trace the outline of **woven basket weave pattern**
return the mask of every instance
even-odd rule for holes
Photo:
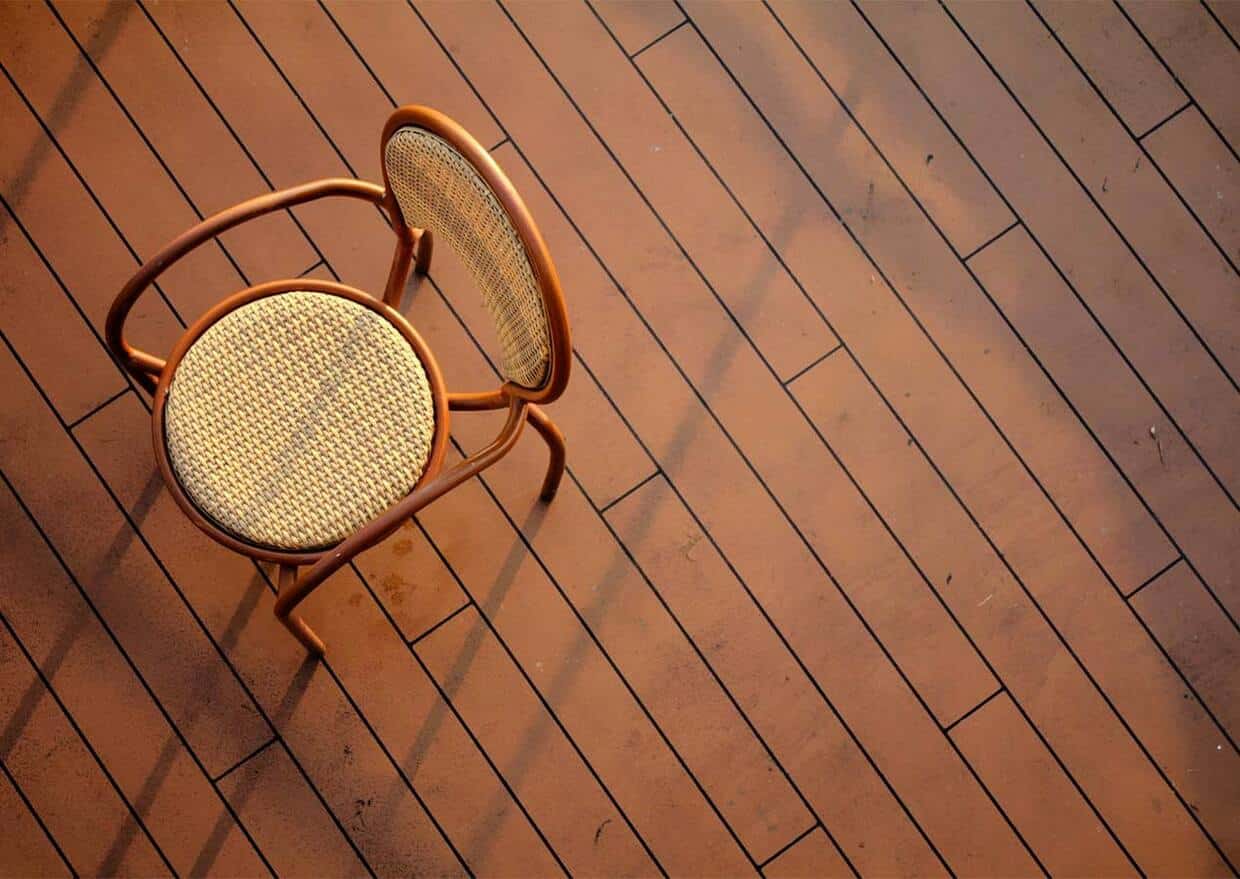
[[[470,163],[446,141],[422,129],[410,126],[396,131],[385,146],[385,158],[389,180],[406,222],[414,227],[427,229],[447,241],[475,278],[497,329],[505,377],[528,388],[541,388],[547,376],[550,348],[550,330],[542,294],[519,236],[495,194]]]
[[[298,291],[264,297],[228,313],[201,335],[187,351],[171,381],[165,406],[165,434],[172,468],[191,501],[223,528],[249,543],[286,550],[318,549],[339,542],[410,491],[426,466],[435,426],[431,389],[422,365],[408,341],[389,321],[362,305],[334,295]]]

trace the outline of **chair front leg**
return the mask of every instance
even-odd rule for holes
[[[291,614],[291,608],[282,611],[278,603],[275,614],[280,621],[313,656],[322,657],[325,652],[325,644],[302,618],[299,614]],[[279,568],[278,581],[278,594],[285,595],[294,588],[297,578],[297,570],[295,566],[280,564]]]
[[[540,494],[540,499],[545,502],[549,502],[554,498],[566,467],[566,444],[564,435],[558,427],[539,406],[530,403],[526,410],[526,416],[529,422],[546,442],[549,450],[550,459],[547,471]]]

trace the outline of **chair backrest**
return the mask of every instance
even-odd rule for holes
[[[569,347],[567,318],[556,272],[538,230],[515,189],[488,153],[461,126],[434,110],[411,106],[398,109],[385,127],[382,150],[385,182],[407,227],[429,230],[435,238],[447,242],[474,277],[496,327],[505,379],[529,392],[526,396],[536,401],[547,401],[559,395],[568,377]]]

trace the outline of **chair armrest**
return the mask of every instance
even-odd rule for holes
[[[211,216],[180,235],[145,262],[123,288],[110,308],[105,325],[105,337],[110,350],[142,386],[153,393],[158,375],[164,367],[164,361],[129,345],[123,334],[124,323],[136,300],[154,280],[170,266],[199,245],[247,221],[263,215],[325,197],[339,196],[357,198],[381,205],[386,194],[383,187],[363,181],[343,178],[334,178],[316,181],[256,197]]]
[[[275,614],[283,619],[313,590],[357,555],[389,536],[401,523],[444,494],[477,475],[503,457],[515,444],[526,421],[527,401],[514,398],[510,401],[507,421],[494,441],[486,447],[418,488],[380,514],[309,567],[305,575],[298,578],[292,588],[278,596],[275,606]]]

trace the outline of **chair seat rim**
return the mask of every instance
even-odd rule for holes
[[[332,551],[336,544],[314,549],[290,550],[253,543],[219,525],[213,518],[196,505],[182,484],[172,463],[167,443],[165,413],[168,393],[178,368],[188,351],[203,334],[222,318],[244,306],[270,296],[301,291],[334,295],[365,307],[387,320],[407,341],[422,364],[431,393],[434,427],[428,457],[420,475],[409,491],[415,490],[441,471],[449,437],[448,398],[441,371],[428,346],[410,323],[399,312],[377,299],[355,288],[333,281],[299,278],[267,282],[244,289],[224,299],[201,316],[178,339],[159,377],[154,395],[151,425],[155,458],[163,480],[175,502],[197,527],[218,542],[239,553],[263,561],[296,566],[311,564]]]

